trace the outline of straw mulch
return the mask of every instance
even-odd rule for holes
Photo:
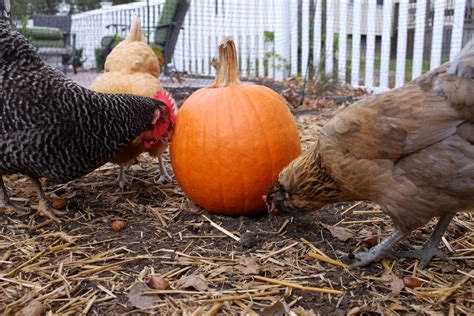
[[[313,213],[283,214],[272,219],[265,216],[254,218],[233,218],[208,214],[188,201],[176,183],[156,184],[157,161],[147,157],[140,157],[139,162],[127,170],[133,181],[130,191],[118,192],[116,184],[117,166],[106,165],[85,177],[63,185],[46,184],[47,195],[67,198],[67,215],[59,227],[45,218],[31,217],[34,212],[30,207],[24,214],[0,215],[0,309],[4,315],[91,315],[132,315],[152,313],[163,315],[313,315],[321,314],[336,315],[382,314],[386,315],[421,314],[432,315],[472,315],[474,307],[474,229],[473,214],[458,214],[448,229],[442,248],[449,254],[455,265],[434,259],[426,270],[417,269],[417,260],[389,258],[371,266],[353,271],[345,270],[349,253],[359,250],[388,235],[393,229],[391,222],[376,206],[364,202],[334,205]],[[334,113],[330,108],[296,117],[305,149],[313,143],[318,130]],[[38,204],[32,185],[22,176],[9,176],[7,184],[17,205],[28,207]],[[408,241],[419,246],[429,237],[432,224],[413,232]],[[147,284],[151,277],[165,278],[171,286],[162,290],[152,289]],[[124,222],[123,230],[113,231],[110,224],[118,219]]]

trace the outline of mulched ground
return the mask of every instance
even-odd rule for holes
[[[30,208],[25,214],[0,215],[0,310],[6,316],[22,310],[22,315],[33,315],[42,309],[49,315],[137,315],[144,314],[175,315],[284,315],[378,315],[466,315],[474,313],[474,231],[473,214],[458,214],[448,229],[443,248],[454,261],[455,266],[436,260],[425,270],[418,269],[416,260],[387,258],[380,263],[352,271],[344,268],[350,253],[369,247],[393,231],[393,227],[387,216],[381,214],[377,206],[365,202],[332,205],[321,210],[307,213],[281,214],[276,217],[236,218],[210,214],[189,202],[175,181],[167,184],[156,183],[158,165],[156,160],[144,156],[126,172],[133,180],[130,191],[120,193],[115,183],[118,167],[108,164],[85,177],[63,185],[46,184],[47,195],[67,198],[67,214],[59,226],[44,218],[32,217],[34,210]],[[305,150],[314,143],[319,130],[343,105],[361,97],[362,92],[348,89],[322,95],[310,95],[308,103],[301,105],[287,96],[300,88],[296,82],[289,81],[282,85],[267,83],[289,99]],[[22,176],[9,176],[7,185],[15,203],[27,207],[37,205],[37,198],[32,186]],[[412,233],[408,242],[419,246],[428,238],[433,227],[432,223]],[[170,283],[170,289],[154,290],[146,285],[151,277],[162,277]],[[180,102],[193,91],[189,86],[170,91]],[[414,277],[421,282],[412,289],[400,279]],[[118,220],[124,221],[124,230],[112,231],[111,223]],[[332,294],[321,293],[320,289],[337,291]],[[406,248],[405,242],[398,247]]]

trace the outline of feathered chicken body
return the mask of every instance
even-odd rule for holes
[[[159,157],[160,175],[160,180],[171,180],[163,164],[163,160],[161,155],[165,152],[168,146],[168,142],[172,134],[174,123],[174,118],[178,111],[174,101],[169,94],[163,90],[159,80],[159,62],[156,55],[151,48],[147,45],[141,29],[140,20],[136,14],[133,19],[130,31],[126,38],[116,47],[112,51],[107,58],[105,65],[105,72],[96,78],[91,85],[91,89],[99,92],[108,93],[128,93],[141,96],[152,97],[166,104],[170,114],[166,119],[170,119],[169,124],[160,125],[169,127],[166,137],[162,137],[158,142],[146,145],[142,139],[138,138],[133,141],[116,156],[111,161],[120,165],[120,171],[118,179],[119,187],[123,189],[127,182],[124,172],[124,166],[131,163],[142,153],[147,152],[152,156]]]
[[[146,139],[163,137],[152,132],[145,136],[145,131],[161,129],[158,123],[166,119],[166,107],[164,103],[152,99],[128,95],[108,95],[94,92],[82,87],[71,81],[64,78],[62,74],[44,64],[33,48],[22,35],[13,30],[7,21],[0,18],[0,150],[0,184],[4,192],[3,204],[11,205],[1,177],[7,174],[19,173],[29,176],[37,186],[40,197],[45,197],[37,178],[45,177],[53,181],[64,182],[77,178],[86,174],[110,160],[122,149],[140,135]],[[48,209],[48,203],[43,201]]]
[[[399,230],[368,252],[356,255],[358,260],[353,266],[361,266],[379,259],[397,242],[413,230],[435,217],[441,218],[430,240],[421,251],[403,254],[422,259],[422,267],[435,255],[445,257],[436,248],[443,233],[455,213],[474,209],[474,40],[465,47],[458,58],[450,64],[445,64],[400,88],[378,95],[370,96],[354,104],[334,117],[323,129],[315,147],[292,162],[280,175],[267,196],[270,211],[287,208],[319,208],[330,203],[343,201],[370,200],[380,205],[384,212],[390,216]]]

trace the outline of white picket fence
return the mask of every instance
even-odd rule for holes
[[[115,24],[130,25],[132,15],[136,13],[141,16],[142,25],[146,31],[146,25],[154,26],[158,25],[162,7],[165,0],[150,0],[148,9],[145,2],[138,2],[122,5],[111,6],[111,3],[103,3],[103,8],[72,15],[71,33],[76,34],[76,48],[83,48],[83,55],[86,59],[85,63],[85,67],[91,68],[95,67],[95,49],[101,47],[101,40],[105,35],[115,35],[115,29],[112,27],[107,28],[108,25]],[[124,36],[128,33],[128,28],[119,28],[119,35]],[[153,33],[150,31],[150,38],[152,38]]]
[[[466,0],[419,0],[411,4],[409,0],[384,0],[382,4],[375,0],[302,0],[300,12],[297,0],[191,0],[191,4],[175,50],[174,63],[177,70],[197,75],[214,75],[215,71],[210,62],[217,54],[217,46],[220,40],[229,35],[233,37],[239,50],[240,70],[243,77],[267,77],[279,80],[298,75],[304,77],[307,71],[308,61],[312,54],[313,64],[322,65],[325,72],[330,75],[336,74],[341,82],[347,82],[355,86],[362,86],[372,90],[386,90],[390,85],[400,86],[408,79],[418,77],[423,71],[427,1],[431,1],[431,6],[434,10],[434,17],[430,23],[432,29],[431,46],[431,55],[428,59],[430,70],[441,63],[444,26],[452,27],[450,46],[450,60],[461,50]],[[105,25],[120,22],[129,25],[132,12],[140,13],[144,25],[157,26],[164,1],[150,0],[150,18],[149,20],[145,1],[116,6],[107,6],[101,9],[73,15],[73,30],[77,35],[77,47],[84,47],[88,67],[94,67],[94,49],[100,46],[100,39],[107,34],[113,34],[113,30],[106,29]],[[414,33],[412,56],[407,56],[409,30]],[[391,44],[396,33],[396,56],[391,56]],[[301,31],[298,30],[298,19],[301,19]],[[398,3],[398,16],[396,21],[396,3]],[[311,7],[316,11],[311,18]],[[408,68],[412,75],[405,73]],[[454,12],[450,16],[444,12]]]

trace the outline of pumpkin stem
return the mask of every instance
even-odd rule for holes
[[[236,47],[234,42],[231,37],[227,37],[220,43],[218,48],[219,56],[219,66],[217,75],[214,82],[210,87],[214,88],[221,87],[227,87],[225,86],[240,84],[238,69],[238,60]]]

